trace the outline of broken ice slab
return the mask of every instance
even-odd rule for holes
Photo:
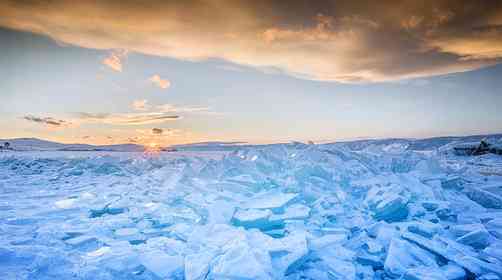
[[[209,272],[211,260],[218,254],[217,250],[209,250],[205,251],[187,255],[185,256],[184,267],[184,275],[186,280],[204,280]]]
[[[322,249],[323,250],[312,251],[312,256],[314,259],[318,258],[323,260],[326,261],[330,261],[334,259],[349,261],[353,262],[356,261],[356,257],[358,256],[358,253],[352,250],[345,247],[344,245],[340,244],[334,243]]]
[[[181,255],[185,254],[187,250],[187,246],[185,242],[172,238],[165,237],[163,236],[151,238],[147,240],[145,245],[141,246],[142,250],[160,250],[170,255]]]
[[[353,262],[344,260],[336,259],[331,259],[327,260],[323,260],[323,262],[326,266],[328,272],[329,278],[330,279],[340,279],[355,280],[356,278],[356,269]]]
[[[95,236],[83,235],[78,236],[73,238],[67,239],[64,242],[69,245],[79,250],[88,252],[91,251],[95,250],[100,247],[101,243]]]
[[[467,234],[471,232],[481,230],[485,230],[485,226],[484,228],[483,224],[478,223],[475,223],[473,224],[467,224],[457,225],[453,225],[449,227],[449,231],[457,238]]]
[[[487,247],[481,252],[486,255],[499,260],[501,263],[502,261],[502,242],[495,242],[491,244],[489,244],[491,245]]]
[[[78,200],[74,198],[69,198],[71,199],[65,199],[57,201],[53,204],[58,208],[63,209],[68,209],[76,207],[75,204]]]
[[[359,252],[356,258],[357,263],[367,266],[369,266],[373,269],[375,270],[379,270],[383,269],[384,265],[384,259],[380,256],[370,254],[365,252],[361,252],[360,254]]]
[[[443,207],[439,207],[435,212],[436,216],[442,221],[453,222],[457,222],[458,218],[458,215],[448,206],[441,206]]]
[[[329,234],[319,237],[312,237],[308,238],[309,249],[316,251],[318,251],[322,250],[322,249],[335,244],[342,244],[346,242],[348,238],[349,237],[345,234],[341,233],[342,234]]]
[[[479,213],[476,213],[477,218],[478,216],[479,222],[486,223],[492,220],[497,219],[502,219],[502,211],[498,210],[492,210],[488,211]]]
[[[319,231],[323,234],[341,234],[348,235],[349,233],[350,232],[346,229],[341,227],[331,227],[325,226],[319,229]]]
[[[441,186],[446,189],[452,189],[459,190],[461,189],[464,182],[461,177],[460,177],[457,175],[449,175],[445,177],[444,177],[441,182]]]
[[[90,212],[89,217],[92,218],[96,218],[100,217],[104,215],[115,215],[123,213],[128,209],[124,208],[111,208],[107,206],[106,207],[99,209],[90,209]]]
[[[284,213],[284,208],[287,204],[292,202],[296,198],[298,197],[298,194],[292,193],[285,193],[272,191],[267,193],[260,194],[252,198],[243,204],[242,208],[265,209],[269,209],[276,213]]]
[[[145,238],[140,232],[137,228],[118,228],[120,229],[116,229],[114,233],[114,237],[119,240],[126,240],[130,241],[131,244],[138,244],[143,243]]]
[[[434,211],[440,207],[441,205],[446,206],[447,206],[448,203],[446,201],[433,200],[429,200],[425,201],[421,201],[422,207],[428,211]]]
[[[282,214],[275,214],[270,217],[271,222],[277,221],[277,222],[285,220],[303,220],[308,218],[310,214],[310,208],[304,205],[300,204],[295,204],[286,208],[284,213]]]
[[[89,258],[94,258],[102,256],[110,252],[111,250],[112,249],[108,246],[104,246],[94,251],[89,252],[85,255]]]
[[[449,239],[435,236],[432,240],[427,239],[418,235],[411,233],[403,233],[402,238],[414,243],[425,249],[446,259],[454,262],[469,271],[477,275],[481,275],[485,273],[492,272],[502,276],[502,267],[498,264],[491,263],[477,258],[477,255],[473,249]]]
[[[244,210],[240,209],[234,213],[232,220],[235,226],[241,226],[245,228],[249,228],[270,229],[275,227],[269,220],[272,215],[271,211],[267,209],[266,210],[254,209],[248,209]]]
[[[417,221],[406,223],[407,229],[409,231],[423,236],[429,238],[438,233],[442,229],[441,226],[425,220],[423,221]]]
[[[407,270],[403,276],[399,279],[406,280],[420,280],[424,279],[431,280],[443,280],[447,279],[446,276],[443,271],[437,268],[433,268],[422,266],[414,268],[415,267],[413,267]]]
[[[281,238],[285,236],[286,234],[286,229],[284,228],[278,228],[280,229],[276,229],[268,230],[264,231],[264,233],[274,238]]]
[[[277,239],[280,241],[280,245],[275,247],[275,251],[270,251],[272,258],[272,263],[277,275],[281,277],[290,274],[299,268],[306,260],[309,251],[306,238],[305,233],[301,232],[295,232],[281,239]]]
[[[377,204],[374,210],[374,215],[375,219],[379,220],[383,220],[389,222],[393,222],[400,221],[407,218],[409,212],[407,205],[407,199],[400,195],[394,194],[389,194]]]
[[[240,228],[225,224],[211,224],[213,225],[197,226],[190,231],[187,230],[185,234],[187,243],[193,246],[213,248],[219,248],[225,246],[233,240],[242,240],[246,238],[246,231],[242,228]]]
[[[487,230],[483,228],[482,229],[478,229],[470,232],[458,238],[456,241],[463,244],[472,246],[473,247],[477,249],[482,249],[489,245],[489,240],[490,236]]]
[[[273,275],[272,265],[270,257],[268,253],[251,246],[245,242],[233,242],[226,252],[218,256],[213,260],[209,278],[212,279],[261,279],[259,280],[273,279],[272,275]]]
[[[498,218],[491,220],[486,223],[486,228],[491,234],[497,238],[502,240],[502,218]]]
[[[387,247],[388,247],[390,243],[393,238],[398,236],[399,234],[397,227],[391,224],[387,223],[383,221],[381,221],[371,225],[371,226],[366,229],[368,235],[376,239],[382,246]]]
[[[405,240],[397,238],[393,238],[390,244],[384,265],[385,271],[391,275],[398,277],[404,275],[408,269],[416,267],[425,266],[431,269],[438,268],[434,255],[427,251]]]
[[[460,266],[452,262],[440,267],[441,270],[446,279],[451,280],[456,280],[465,279],[466,275],[466,273],[464,269]]]
[[[223,223],[227,223],[230,221],[235,210],[235,204],[222,199],[218,199],[208,206],[207,208],[209,216],[208,219],[208,223],[213,224]]]
[[[384,250],[383,245],[379,242],[376,241],[376,240],[368,238],[361,247],[362,248],[371,254],[379,254],[383,252]]]
[[[477,278],[480,280],[499,280],[501,279],[497,274],[493,273],[486,273],[488,274],[484,274]]]
[[[502,196],[493,193],[483,189],[482,190],[482,186],[477,185],[475,186],[468,186],[464,189],[464,193],[472,200],[486,208],[502,209]]]
[[[154,274],[158,277],[164,279],[171,279],[182,278],[183,273],[184,269],[184,260],[183,256],[176,255],[172,256],[165,253],[159,250],[146,252],[141,254],[139,258],[142,265],[146,267],[146,269]]]

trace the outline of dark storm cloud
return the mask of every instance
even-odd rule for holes
[[[50,117],[38,117],[31,115],[26,115],[28,116],[24,116],[23,119],[28,121],[37,123],[51,126],[58,127],[66,125],[69,125],[70,123],[66,121],[52,118]]]
[[[246,65],[259,67],[270,66],[279,68],[290,74],[303,78],[349,82],[381,81],[441,74],[470,70],[499,63],[502,57],[502,1],[411,1],[310,1],[230,0],[226,1],[201,0],[197,1],[49,1],[1,1],[0,6],[0,26],[44,34],[60,41],[88,48],[107,49],[120,49],[183,59],[197,60],[215,57]]]

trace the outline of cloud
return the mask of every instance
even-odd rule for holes
[[[333,1],[323,0],[306,2],[301,0],[281,1],[223,1],[202,0],[198,1],[160,1],[147,5],[134,1],[20,1],[0,1],[0,26],[47,35],[58,41],[83,47],[106,50],[115,49],[125,49],[146,54],[198,61],[210,58],[219,58],[237,64],[263,69],[278,69],[287,74],[306,79],[351,82],[384,81],[436,75],[477,69],[502,62],[502,1],[429,0],[419,1],[410,0],[400,1]],[[107,65],[118,71],[121,59],[112,54]],[[155,74],[152,81],[161,87],[163,79]]]
[[[133,101],[132,106],[133,109],[137,111],[144,111],[148,109],[149,107],[147,103],[149,102],[145,99],[142,100],[137,100]]]
[[[118,72],[122,72],[122,58],[125,57],[125,56],[127,52],[125,51],[114,51],[109,54],[109,56],[103,59],[102,63],[107,66],[113,70]]]
[[[196,114],[208,116],[219,117],[227,116],[227,113],[221,112],[217,112],[213,111],[210,107],[203,107],[205,106],[200,107],[194,106],[195,107],[189,106],[179,106],[171,104],[165,104],[161,105],[155,106],[156,110],[160,112],[169,113],[177,113]]]
[[[28,121],[46,125],[53,127],[58,127],[70,125],[72,123],[63,120],[57,119],[55,119],[51,117],[38,117],[31,115],[27,115],[23,117],[23,119]]]
[[[149,81],[161,88],[164,89],[165,89],[169,88],[171,84],[169,80],[163,79],[158,75],[156,74],[149,78]]]
[[[163,129],[157,128],[153,128],[152,131],[153,134],[156,135],[161,135],[163,133]]]
[[[178,137],[182,136],[185,132],[179,129],[166,129],[154,128],[150,130],[144,129],[137,129],[136,128],[135,133],[137,136],[135,138],[142,141],[146,140],[150,140],[157,139],[158,141],[158,137],[169,138]]]
[[[168,121],[176,120],[180,118],[180,116],[167,113],[159,112],[140,113],[118,114],[110,114],[100,113],[96,114],[83,112],[77,113],[78,119],[82,122],[102,123],[114,125],[140,125],[147,124],[162,123]]]
[[[213,115],[217,115],[217,113],[210,111],[208,107],[177,106],[170,104],[166,104],[155,106],[149,106],[147,100],[135,100],[132,104],[132,108],[138,111],[143,111],[145,112],[123,113],[98,113],[82,112],[74,113],[75,117],[72,121],[77,124],[88,123],[100,123],[114,125],[140,125],[162,123],[169,121],[174,121],[182,118],[178,113],[200,113]],[[157,128],[148,132],[153,134],[172,135],[175,130],[165,130],[159,132]]]
[[[183,113],[204,112],[210,112],[210,108],[208,107],[194,107],[178,106],[171,104],[165,104],[156,106],[157,111],[168,113],[166,112],[179,113]]]

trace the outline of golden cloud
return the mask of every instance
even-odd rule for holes
[[[502,60],[502,2],[498,1],[427,0],[423,1],[326,1],[265,1],[201,0],[140,2],[136,1],[7,1],[0,2],[0,26],[42,34],[63,42],[87,48],[102,49],[123,49],[147,54],[192,60],[219,58],[235,63],[264,69],[273,67],[295,76],[310,79],[347,82],[382,81],[442,74],[470,70],[498,63]],[[118,71],[122,70],[120,57],[110,56],[102,62]],[[157,75],[152,77],[154,82],[161,87],[168,87],[170,83]]]

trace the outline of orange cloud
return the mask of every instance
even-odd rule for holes
[[[137,111],[144,111],[148,109],[149,107],[147,103],[149,102],[145,99],[142,100],[137,100],[133,101],[132,106],[133,109]]]
[[[118,72],[122,72],[122,58],[125,57],[126,53],[125,51],[120,51],[122,52],[116,51],[112,51],[109,56],[103,59],[102,63],[107,66],[113,70]]]
[[[171,83],[169,80],[163,79],[158,75],[156,74],[149,78],[149,81],[161,88],[164,89],[166,89],[170,87]]]

